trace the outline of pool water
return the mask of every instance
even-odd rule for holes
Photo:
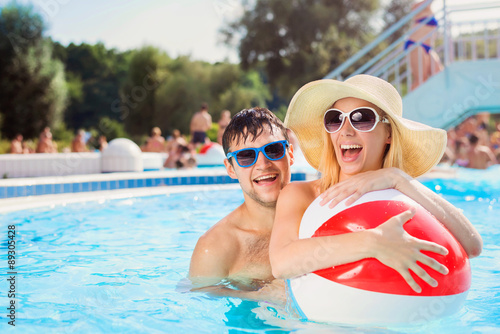
[[[231,298],[211,298],[202,293],[182,292],[178,285],[187,274],[191,253],[199,236],[243,201],[240,190],[205,191],[55,206],[50,208],[19,211],[0,215],[2,239],[0,254],[1,267],[0,300],[0,332],[47,333],[260,333],[314,332],[323,331],[338,333],[360,332],[365,333],[496,333],[500,331],[500,231],[498,227],[500,212],[500,168],[491,168],[486,171],[457,170],[458,179],[436,179],[425,181],[425,185],[441,194],[456,206],[460,207],[481,233],[484,243],[483,255],[472,260],[472,286],[464,306],[460,312],[450,317],[420,325],[396,328],[358,327],[302,321],[275,306]],[[16,327],[9,326],[6,309],[10,301],[5,292],[9,289],[7,278],[7,225],[16,225]]]

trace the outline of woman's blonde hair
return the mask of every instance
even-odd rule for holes
[[[336,158],[334,147],[331,141],[329,133],[323,130],[322,133],[324,143],[319,166],[319,170],[321,174],[320,183],[320,191],[323,192],[339,182],[340,170],[340,166]],[[405,170],[404,165],[402,148],[401,143],[401,135],[396,127],[394,127],[389,124],[383,124],[389,128],[388,130],[391,135],[391,144],[387,144],[386,151],[384,155],[381,168],[396,167]],[[378,110],[381,117],[385,117],[392,123],[391,119],[380,110]]]

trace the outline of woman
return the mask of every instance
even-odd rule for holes
[[[422,175],[438,163],[446,146],[446,132],[407,120],[402,118],[402,100],[395,88],[384,80],[368,75],[357,75],[343,82],[332,80],[320,80],[307,84],[296,93],[290,104],[284,124],[297,135],[301,148],[308,162],[322,174],[319,180],[289,183],[280,194],[270,244],[270,258],[274,277],[289,278],[313,271],[359,260],[365,258],[374,258],[399,272],[410,286],[418,293],[422,290],[410,274],[409,269],[433,287],[438,283],[419,265],[417,261],[443,274],[448,272],[446,267],[421,252],[428,251],[446,255],[447,250],[439,245],[414,238],[404,231],[403,224],[414,216],[415,210],[409,210],[390,219],[376,228],[354,233],[305,239],[298,239],[300,221],[307,207],[321,194],[323,198],[322,205],[332,200],[330,207],[352,194],[346,205],[351,204],[364,193],[375,190],[395,188],[419,203],[445,225],[461,244],[470,257],[478,256],[483,245],[480,236],[464,215],[449,203],[412,178]],[[316,256],[326,252],[331,256]]]
[[[438,23],[431,9],[430,2],[424,9],[415,16],[411,28],[412,33],[405,42],[404,47],[405,50],[411,48],[409,56],[410,62],[410,67],[412,74],[412,91],[423,83],[433,75],[443,70],[444,68],[433,46],[437,30]],[[424,5],[428,1],[420,1],[412,6],[412,11],[414,11],[419,7]],[[412,46],[417,43],[422,43],[418,46]]]

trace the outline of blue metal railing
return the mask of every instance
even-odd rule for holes
[[[365,63],[359,64],[360,60],[392,36],[400,31],[420,13],[431,4],[433,0],[427,0],[410,13],[406,15],[341,65],[324,77],[341,80],[349,76],[364,73],[381,77],[391,82],[403,96],[410,91],[413,81],[423,82],[423,66],[422,62],[424,49],[419,47],[429,39],[436,40],[439,45],[433,49],[437,58],[442,60],[445,67],[456,60],[477,60],[477,45],[484,42],[484,58],[500,58],[500,14],[498,19],[480,20],[465,22],[456,22],[451,19],[454,13],[459,12],[477,10],[486,10],[500,7],[500,3],[479,3],[450,7],[443,0],[443,7],[437,10],[434,15],[438,23],[437,27],[411,45],[405,51],[404,44],[408,37],[429,22],[433,17],[428,17],[419,24],[415,24],[407,31],[380,52]],[[409,59],[411,51],[418,52],[418,69],[411,68]],[[480,24],[485,32],[482,37],[478,37],[477,30]],[[438,72],[435,62],[431,62],[431,74]],[[493,55],[489,55],[490,43],[496,43],[496,47],[493,51]],[[346,74],[344,73],[355,65],[355,70]],[[462,29],[468,24],[469,34]],[[470,43],[470,51],[465,50]]]
[[[361,50],[338,67],[326,75],[325,78],[336,79],[343,80],[342,74],[346,69],[353,65],[364,56],[396,32],[403,27],[418,14],[425,9],[426,6],[431,4],[432,0],[427,0],[424,5],[419,7],[415,11],[411,12],[397,22],[392,26],[385,31],[374,40],[363,48]]]

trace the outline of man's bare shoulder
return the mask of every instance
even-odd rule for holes
[[[238,233],[239,229],[235,223],[238,213],[236,209],[214,225],[199,238],[192,255],[191,262],[190,275],[200,276],[225,277],[228,275],[233,264],[236,260],[240,250],[240,238],[238,238]]]
[[[203,118],[203,113],[202,115],[201,111],[198,111],[193,114],[193,119]]]
[[[198,243],[206,247],[215,248],[223,251],[228,248],[232,248],[237,245],[237,238],[234,237],[237,232],[237,228],[234,223],[235,212],[233,211],[214,225],[201,236]]]

